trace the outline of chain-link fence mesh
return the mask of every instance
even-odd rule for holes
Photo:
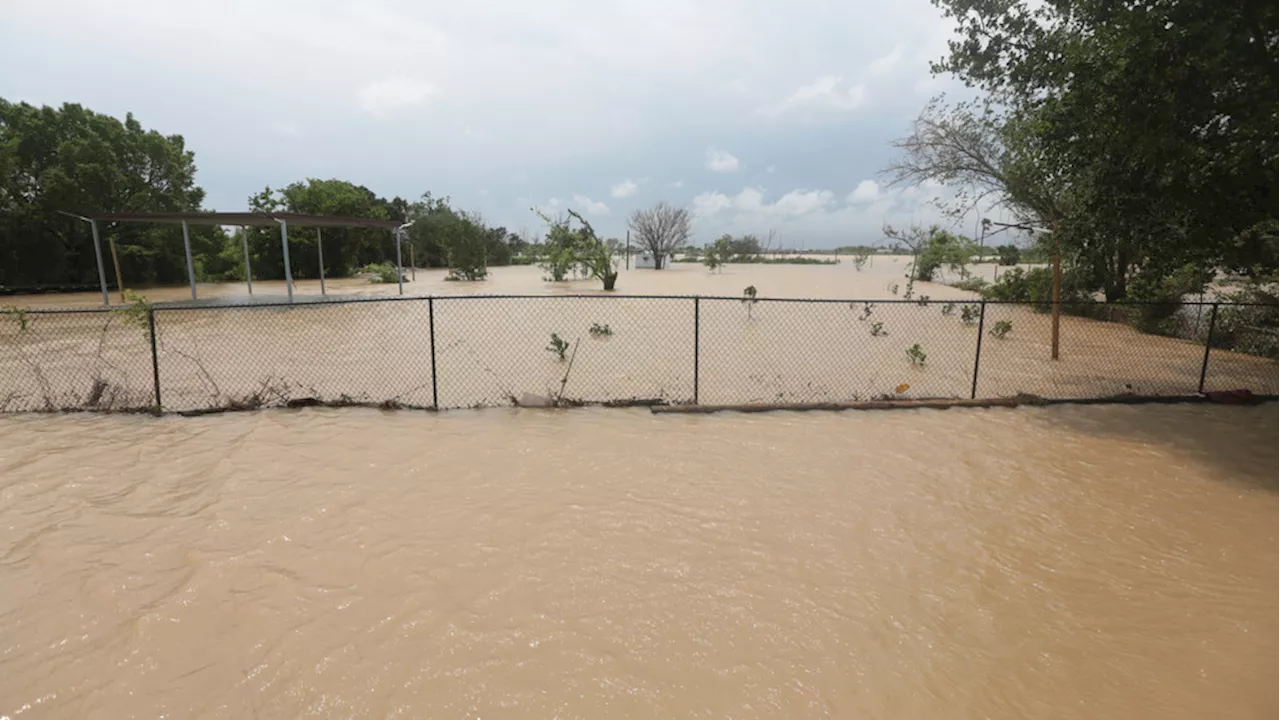
[[[754,303],[731,299],[705,299],[701,301],[701,373],[700,402],[710,404],[740,404],[853,401],[889,397],[969,397],[976,330],[960,321],[960,304],[948,302],[912,302],[765,300]]]
[[[1277,329],[1280,316],[1276,306],[1221,304],[1215,315],[1210,311],[1213,327],[1208,362],[1206,366],[1204,390],[1208,392],[1241,389],[1248,389],[1255,393],[1273,395],[1279,392],[1277,366]]]
[[[319,403],[441,408],[555,404],[758,404],[832,402],[888,398],[1006,397],[1024,394],[1050,398],[1094,398],[1121,395],[1178,395],[1242,389],[1261,395],[1277,394],[1277,307],[1220,303],[1168,305],[1064,303],[1059,336],[1060,360],[1051,360],[1051,316],[1046,305],[969,301],[829,301],[608,295],[604,296],[473,296],[345,301],[289,305],[154,308],[154,359],[147,307],[95,311],[6,311],[0,315],[0,411],[155,409],[158,389],[161,409],[181,412]]]
[[[439,407],[448,408],[550,403],[675,404],[694,401],[694,300],[686,298],[607,296],[451,297],[434,299]]]
[[[287,405],[304,399],[329,404],[375,404],[423,408],[432,406],[431,350],[427,299],[372,302],[340,302],[242,307],[156,308],[156,321],[161,395],[164,409],[178,411]]]
[[[154,404],[151,354],[145,316],[132,316],[115,310],[60,312],[6,310],[0,313],[0,411],[48,411],[82,409],[105,410],[130,410],[151,408]]]
[[[1064,303],[1060,324],[1058,361],[1052,361],[1052,316],[1047,306],[986,303],[984,323],[985,330],[976,396],[991,397],[1025,394],[1051,398],[1083,398],[1122,395],[1183,395],[1197,392],[1204,347],[1192,341],[1143,333],[1128,324],[1095,318],[1097,310],[1109,315],[1116,307]]]

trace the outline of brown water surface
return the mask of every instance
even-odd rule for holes
[[[1277,411],[1273,404],[1250,408],[1199,406],[1094,407],[873,413],[658,416],[639,410],[384,412],[363,409],[279,411],[198,418],[82,415],[0,416],[0,716],[13,718],[574,717],[1176,718],[1275,717],[1277,709]]]

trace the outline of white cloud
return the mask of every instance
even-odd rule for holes
[[[639,188],[638,184],[630,179],[627,179],[612,186],[610,193],[612,197],[617,198],[629,197],[635,195]]]
[[[728,152],[714,148],[707,148],[705,155],[705,167],[710,170],[716,172],[734,172],[738,170],[740,165],[738,158]]]
[[[834,199],[834,194],[826,190],[810,190],[798,189],[790,191],[771,204],[764,201],[764,191],[758,188],[745,187],[733,197],[717,192],[708,192],[697,195],[693,199],[694,214],[703,217],[709,217],[728,210],[733,210],[744,215],[769,215],[796,216],[810,213],[830,205]]]
[[[904,52],[901,46],[897,46],[889,53],[879,57],[874,60],[867,66],[866,73],[869,76],[877,76],[889,74],[898,67],[902,60]]]
[[[847,197],[848,202],[857,204],[874,202],[881,197],[881,192],[877,182],[870,180],[863,180],[858,185]]]
[[[811,83],[800,87],[779,104],[758,110],[761,114],[775,116],[795,110],[822,110],[849,111],[859,107],[865,102],[865,87],[860,84],[846,84],[841,76],[833,75],[824,75]]]
[[[748,187],[743,189],[733,200],[733,205],[740,210],[749,211],[755,211],[763,208],[763,200],[764,194],[761,189]]]
[[[776,169],[776,165],[769,165],[766,170],[766,173],[771,174],[775,173],[777,168]]]
[[[366,112],[379,117],[384,117],[405,109],[423,105],[428,97],[436,91],[433,86],[423,81],[403,76],[393,76],[367,84],[360,90],[358,100],[360,107]]]
[[[877,188],[877,200],[868,203],[848,204],[840,202],[833,192],[827,190],[793,189],[770,203],[763,189],[747,187],[735,195],[718,192],[704,192],[693,198],[694,232],[698,242],[705,242],[726,232],[733,234],[752,233],[761,234],[774,229],[787,238],[802,238],[813,247],[830,246],[852,242],[869,243],[882,241],[882,224],[904,225],[936,223],[958,232],[973,228],[974,216],[959,219],[945,217],[932,203],[928,194],[917,187],[903,189]]]
[[[786,215],[803,215],[820,209],[832,203],[834,196],[832,192],[825,190],[794,190],[785,194],[772,206],[775,212]]]
[[[587,214],[596,216],[607,215],[611,212],[609,208],[604,202],[594,201],[589,197],[583,195],[575,194],[573,197],[573,203],[582,207],[583,212]]]
[[[132,109],[144,127],[187,136],[210,207],[237,207],[263,183],[282,184],[314,175],[352,180],[383,196],[416,197],[426,190],[467,200],[491,222],[513,228],[538,225],[528,208],[557,194],[562,212],[576,189],[618,207],[607,216],[588,216],[603,235],[620,236],[626,227],[622,203],[644,196],[691,206],[696,194],[730,203],[714,220],[747,223],[765,210],[744,210],[755,198],[741,187],[763,182],[761,206],[804,207],[811,194],[776,203],[792,188],[831,188],[836,202],[798,217],[771,214],[765,222],[792,227],[810,241],[838,244],[878,231],[885,216],[868,205],[843,205],[851,178],[872,178],[907,119],[917,114],[928,96],[958,83],[930,79],[926,61],[943,55],[956,25],[928,2],[877,5],[876,22],[867,22],[867,4],[793,0],[787,11],[794,18],[822,17],[824,22],[780,22],[774,5],[723,0],[617,0],[608,4],[543,3],[534,22],[520,13],[495,13],[489,2],[452,4],[446,12],[423,3],[385,0],[317,5],[300,0],[266,0],[256,3],[46,0],[3,4],[6,20],[0,24],[0,67],[31,65],[31,70],[5,80],[5,97],[78,102],[103,113]],[[705,170],[697,149],[711,146],[750,154],[734,170]],[[841,121],[867,113],[867,122],[850,123],[838,133],[809,133],[800,124]],[[574,106],[575,113],[524,113],[518,134],[511,132],[511,109]],[[144,71],[169,90],[156,94],[154,82],[122,86],[110,80]],[[330,112],[317,100],[336,89],[351,106]],[[896,199],[888,219],[902,223],[906,198],[881,188],[881,196]],[[612,187],[628,178],[640,188],[628,199],[612,199]],[[50,62],[30,63],[31,37]],[[266,118],[228,108],[270,108]],[[213,110],[200,104],[212,91],[221,100]],[[297,122],[296,136],[287,124],[269,128],[274,119]],[[756,107],[784,115],[749,117]],[[296,73],[297,59],[306,57],[308,73]],[[190,27],[199,27],[202,42],[191,43]],[[93,63],[55,62],[91,56]],[[735,129],[708,135],[710,127]],[[647,46],[652,52],[620,52]]]
[[[707,217],[715,215],[724,210],[732,207],[733,202],[730,198],[723,194],[718,192],[706,192],[695,196],[692,201],[693,211],[696,216]]]

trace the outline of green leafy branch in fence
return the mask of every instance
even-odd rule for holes
[[[550,343],[546,348],[546,350],[556,355],[559,361],[564,361],[566,358],[566,353],[569,347],[569,343],[563,339],[556,333],[551,333],[550,339]]]
[[[988,332],[993,337],[999,339],[1003,339],[1010,333],[1013,328],[1012,321],[1002,320],[997,322],[996,322]]]
[[[747,308],[748,319],[751,319],[752,315],[752,309],[757,300],[757,290],[753,284],[743,289],[743,296],[741,301]]]
[[[918,366],[922,366],[926,363],[927,356],[921,347],[921,345],[916,343],[906,350],[906,354],[913,365]]]
[[[112,314],[120,318],[125,324],[149,331],[149,314],[152,308],[152,303],[144,296],[131,290],[125,289],[123,295],[126,304],[112,310]]]
[[[31,321],[25,310],[15,306],[5,306],[0,308],[0,315],[4,315],[15,320],[19,327],[19,333],[27,330]]]

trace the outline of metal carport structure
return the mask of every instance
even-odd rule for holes
[[[393,230],[396,242],[396,263],[399,293],[403,294],[401,251],[402,230],[412,224],[393,220],[350,218],[282,212],[171,212],[167,213],[107,213],[88,216],[68,214],[91,223],[98,272],[104,305],[110,305],[99,235],[98,222],[130,222],[182,224],[184,247],[192,300],[198,299],[193,259],[189,235],[188,225],[239,226],[241,230],[248,291],[252,295],[252,277],[247,239],[245,227],[268,227],[279,224],[280,229],[288,302],[293,303],[293,282],[289,256],[288,225],[317,228],[321,289],[324,295],[323,244],[318,230],[327,227],[356,228],[377,228]],[[113,239],[111,240],[113,261],[120,291],[124,291]]]

